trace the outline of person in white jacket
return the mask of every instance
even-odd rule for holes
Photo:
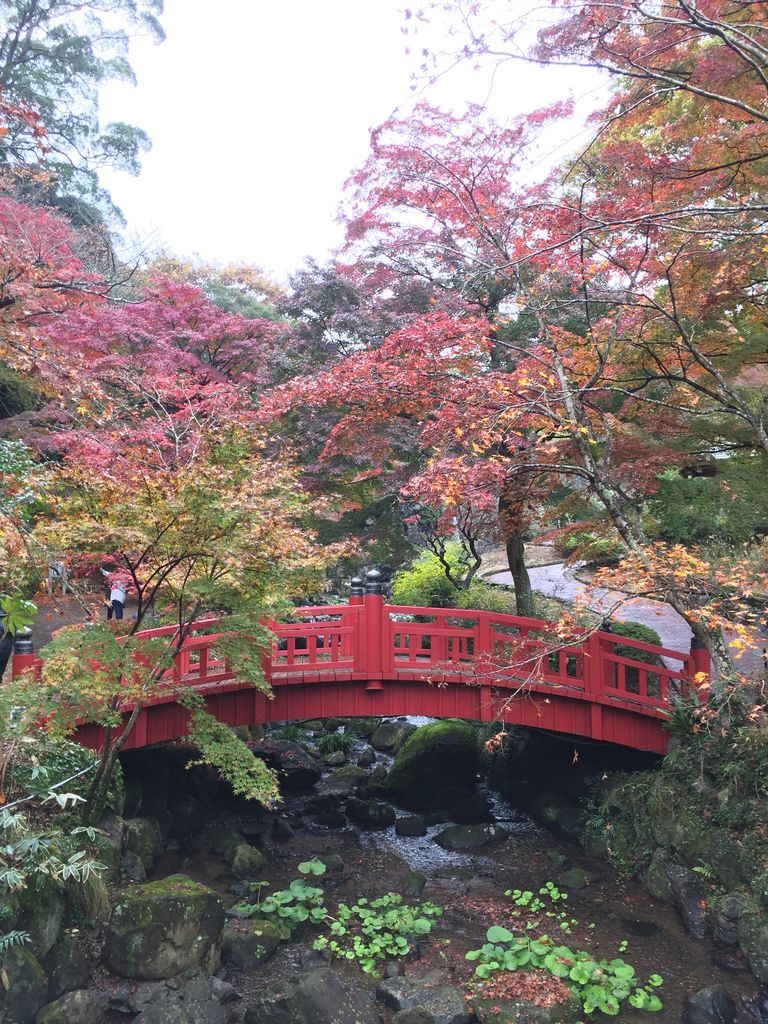
[[[106,602],[107,606],[107,619],[110,620],[113,616],[117,620],[122,620],[127,591],[126,590],[126,584],[120,580],[113,570],[100,569],[102,573],[109,583],[110,588],[109,597]],[[109,577],[113,577],[112,581]]]

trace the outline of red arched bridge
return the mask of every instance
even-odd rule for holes
[[[297,608],[294,623],[267,623],[277,637],[264,669],[273,692],[272,699],[237,679],[225,660],[217,655],[218,619],[203,619],[193,624],[174,659],[173,668],[158,682],[157,695],[144,707],[123,749],[133,749],[184,737],[189,713],[175,702],[180,686],[195,687],[204,693],[209,712],[232,727],[274,721],[342,717],[411,715],[460,718],[533,727],[659,753],[666,751],[668,735],[662,727],[674,696],[688,690],[698,673],[710,671],[706,650],[674,651],[603,632],[585,633],[583,640],[559,639],[553,626],[545,621],[491,612],[387,605],[375,573],[371,573],[365,589],[356,581],[348,604]],[[82,725],[74,738],[98,749],[102,731],[95,725]],[[14,674],[40,663],[31,653],[15,653]],[[175,627],[163,627],[144,635],[174,637]]]

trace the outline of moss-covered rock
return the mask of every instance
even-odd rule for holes
[[[64,931],[46,957],[43,963],[49,984],[49,996],[55,999],[67,992],[85,988],[90,977],[91,969],[74,935]]]
[[[36,1024],[100,1024],[104,1020],[105,1012],[104,1000],[95,992],[80,990],[70,992],[43,1007],[38,1016]]]
[[[747,959],[752,972],[760,983],[764,985],[768,984],[768,916],[763,913],[744,914],[739,920],[738,927],[739,944]]]
[[[397,755],[386,780],[386,787],[416,803],[428,804],[440,790],[452,785],[474,787],[478,763],[478,744],[476,731],[470,724],[456,720],[443,720],[423,726],[409,737]]]
[[[455,851],[464,851],[480,848],[503,840],[507,835],[506,831],[493,824],[476,824],[474,825],[457,825],[449,827],[435,836],[435,842],[444,849]]]
[[[261,875],[266,859],[260,851],[249,844],[243,835],[233,830],[225,830],[217,836],[212,848],[214,852],[222,856],[230,867],[233,875],[244,880],[256,880]]]
[[[8,987],[0,984],[0,1024],[32,1024],[39,1010],[44,1004],[47,998],[47,982],[41,965],[30,949],[25,947],[16,947],[5,952],[2,956],[0,963],[7,977]]]
[[[215,892],[183,875],[173,875],[162,880],[125,890],[115,903],[106,933],[105,956],[109,967],[121,976],[143,980],[155,980],[170,977],[189,967],[199,967],[210,974],[218,963],[225,916],[222,902]]]
[[[139,817],[126,820],[126,849],[137,855],[147,871],[151,870],[155,861],[164,848],[163,838],[160,827],[156,819]]]
[[[59,935],[63,918],[65,903],[64,895],[54,881],[44,876],[38,876],[43,884],[30,886],[19,893],[19,908],[18,927],[30,934],[30,948],[36,956],[42,958],[52,949]]]
[[[403,746],[408,739],[416,730],[416,726],[404,720],[386,720],[380,723],[370,737],[370,743],[375,750],[388,753],[397,753]]]
[[[324,796],[346,796],[352,793],[368,780],[368,773],[362,768],[355,766],[344,766],[331,773],[329,777],[321,782],[317,788],[317,792]]]
[[[475,1017],[480,1024],[497,1024],[501,1021],[515,1022],[515,1024],[576,1024],[583,1016],[580,999],[573,996],[546,1008],[521,999],[507,999],[474,997],[472,1001]]]
[[[281,940],[279,927],[272,922],[259,920],[232,919],[225,924],[222,942],[222,964],[234,970],[250,970],[267,960],[275,951]]]
[[[384,830],[395,823],[396,815],[391,805],[374,800],[366,800],[353,798],[347,802],[347,812],[352,819],[364,828],[375,830]]]

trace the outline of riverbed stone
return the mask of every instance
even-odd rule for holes
[[[399,885],[398,890],[402,895],[410,897],[416,897],[420,896],[427,882],[427,876],[421,872],[413,871],[404,875]]]
[[[321,967],[286,978],[275,988],[259,998],[246,1011],[243,1024],[354,1024],[380,1024],[380,1015],[368,990],[327,967]]]
[[[50,999],[55,999],[67,992],[84,988],[90,976],[91,968],[83,953],[75,936],[65,930],[60,935],[55,944],[44,959],[43,964],[48,981],[48,994]]]
[[[709,848],[709,857],[708,862],[713,868],[724,887],[728,889],[736,889],[745,879],[740,865],[741,844],[738,836],[724,829],[718,829],[713,831]]]
[[[655,898],[667,903],[671,903],[673,899],[672,889],[669,878],[669,870],[674,862],[672,855],[666,848],[656,846],[648,865],[640,874],[641,879],[648,892]]]
[[[136,854],[139,858],[147,871],[151,870],[155,861],[162,851],[164,844],[159,824],[155,819],[147,818],[133,818],[126,821],[126,849]]]
[[[114,905],[106,933],[105,952],[106,961],[112,970],[123,977],[147,980],[167,978],[187,968],[198,967],[210,974],[218,964],[225,917],[223,904],[216,893],[184,875],[178,874],[149,884],[134,887],[121,893]]]
[[[393,765],[386,779],[386,785],[394,792],[421,802],[427,807],[440,791],[450,786],[465,786],[470,796],[475,782],[479,755],[476,729],[464,721],[446,719],[423,726],[410,736],[397,754]],[[439,806],[450,810],[449,805],[444,802]]]
[[[347,801],[347,814],[361,827],[371,830],[383,830],[396,823],[396,813],[391,805],[371,799],[369,800],[354,798]]]
[[[141,884],[147,881],[147,871],[141,858],[134,852],[130,850],[126,850],[122,858],[121,873],[123,879],[133,883]]]
[[[300,744],[289,740],[279,740],[270,738],[269,742],[252,746],[253,753],[266,759],[270,765],[278,770],[281,780],[281,789],[292,792],[312,789],[322,777],[322,764],[309,754]]]
[[[586,887],[589,883],[589,879],[584,870],[574,867],[560,873],[558,877],[558,884],[569,890],[577,891]]]
[[[685,999],[683,1006],[683,1024],[734,1024],[736,1011],[733,1000],[723,985],[717,984],[700,990],[693,995]]]
[[[475,793],[453,804],[450,808],[451,817],[454,822],[461,824],[470,824],[494,821],[494,817],[490,803],[485,794]]]
[[[119,875],[123,854],[126,848],[127,826],[126,820],[118,815],[111,814],[103,817],[99,822],[99,828],[104,834],[100,839],[99,859],[106,865],[107,869],[103,876],[106,881],[115,881]]]
[[[693,938],[702,938],[706,930],[706,895],[700,879],[692,870],[680,865],[673,865],[669,868],[668,876],[672,893],[672,901],[679,911],[687,931]]]
[[[383,980],[376,989],[377,998],[392,1009],[398,1011],[420,1008],[431,1014],[436,1024],[469,1024],[471,1017],[467,1010],[464,995],[459,989],[447,984],[428,984],[423,981],[400,976]]]
[[[426,835],[427,828],[423,817],[419,815],[400,817],[395,824],[395,828],[396,834],[405,837],[420,837]]]
[[[357,765],[362,768],[368,768],[373,766],[376,762],[376,753],[372,747],[367,746],[360,753],[357,758]]]
[[[459,825],[451,826],[436,835],[433,840],[444,849],[454,851],[462,851],[480,848],[503,840],[506,836],[506,832],[494,824],[476,824],[474,825]]]
[[[22,946],[9,949],[3,955],[3,968],[8,978],[8,988],[0,984],[0,1024],[33,1024],[37,1013],[47,1000],[47,981],[41,964],[29,948]]]
[[[244,880],[257,880],[263,872],[266,859],[262,853],[254,847],[250,845],[242,834],[233,830],[225,830],[216,837],[211,850],[221,856],[226,861],[235,877]]]
[[[395,1013],[392,1018],[392,1024],[435,1024],[435,1019],[432,1014],[421,1008],[412,1008],[410,1009],[402,1010]]]
[[[36,1024],[101,1024],[105,1016],[105,999],[95,992],[82,990],[68,992],[52,1002],[47,1004],[40,1010],[36,1020]]]
[[[276,950],[281,940],[278,926],[272,922],[252,919],[235,919],[227,921],[224,927],[221,950],[222,964],[236,971],[249,970],[266,961]]]
[[[344,766],[333,772],[328,778],[323,780],[318,787],[319,796],[341,797],[350,795],[368,780],[368,773],[362,768],[355,766]]]
[[[403,719],[382,721],[370,737],[371,746],[377,751],[395,754],[400,750],[411,735],[417,731],[417,727]]]

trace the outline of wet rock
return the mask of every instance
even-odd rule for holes
[[[683,1024],[734,1024],[735,1018],[735,1007],[733,1001],[724,986],[718,984],[703,989],[686,999],[683,1005]]]
[[[47,982],[41,965],[30,949],[22,946],[9,949],[3,956],[3,965],[8,981],[8,988],[0,984],[0,1024],[33,1024],[38,1011],[47,999]]]
[[[469,800],[475,795],[471,787],[466,785],[457,785],[453,784],[448,786],[443,787],[432,796],[430,802],[430,810],[439,810],[446,809],[451,815],[454,807],[464,801]]]
[[[333,874],[338,874],[342,872],[344,868],[344,860],[340,854],[329,853],[331,854],[321,854],[320,858],[326,866],[326,873],[330,875]]]
[[[706,899],[703,887],[698,876],[689,869],[679,865],[673,865],[669,868],[668,876],[672,893],[672,901],[679,911],[687,931],[693,938],[702,938],[706,930]]]
[[[48,997],[55,999],[67,992],[77,990],[85,987],[90,976],[91,969],[75,937],[65,930],[45,958],[43,964],[48,981]]]
[[[364,769],[353,766],[345,766],[335,771],[318,786],[318,792],[321,796],[334,797],[343,797],[351,794],[360,786],[368,780],[368,775]]]
[[[132,1024],[231,1024],[237,1014],[232,1003],[240,997],[231,986],[215,978],[201,977],[192,971],[178,978],[170,979],[167,983],[156,988],[143,1003],[141,1011]]]
[[[159,825],[155,819],[145,818],[134,818],[126,821],[126,849],[136,854],[147,871],[151,870],[155,861],[162,851],[164,846],[163,839]]]
[[[310,789],[316,785],[322,774],[322,765],[299,744],[293,741],[272,739],[267,743],[253,746],[254,754],[264,757],[272,767],[276,768],[281,774],[281,789],[292,792]]]
[[[363,739],[369,739],[381,724],[381,719],[377,718],[358,718],[350,720],[349,729]]]
[[[453,821],[460,824],[469,824],[494,821],[494,817],[488,799],[484,794],[476,793],[455,803],[451,808],[451,816]]]
[[[737,974],[742,973],[749,973],[749,967],[743,953],[737,949],[722,949],[714,952],[712,956],[712,963],[719,969],[727,973]]]
[[[433,840],[444,849],[454,851],[462,851],[480,848],[502,840],[506,837],[506,831],[493,824],[477,824],[475,825],[457,825],[449,827],[435,836]]]
[[[424,818],[425,822],[428,827],[443,824],[447,824],[451,821],[451,817],[447,810],[440,809],[427,814]]]
[[[348,822],[345,814],[340,811],[331,811],[315,815],[315,822],[322,827],[333,829],[339,829],[345,827]]]
[[[402,965],[396,961],[389,961],[384,966],[382,973],[384,978],[388,979],[402,976],[403,972]]]
[[[418,837],[426,835],[427,828],[423,817],[418,815],[404,817],[397,819],[395,826],[396,834],[405,837]]]
[[[737,836],[723,829],[713,831],[709,849],[708,860],[724,887],[731,889],[738,887],[745,879],[741,868],[740,859],[742,845]]]
[[[463,994],[459,989],[449,985],[441,984],[431,985],[401,976],[383,980],[376,989],[376,995],[378,999],[395,1011],[422,1009],[431,1015],[436,1024],[469,1024],[471,1017],[467,1010]]]
[[[285,815],[279,815],[274,819],[273,828],[273,833],[275,837],[283,839],[289,839],[294,837],[295,833],[294,829],[289,820]]]
[[[376,761],[376,753],[372,747],[366,747],[358,756],[357,761],[357,765],[362,768],[368,768],[373,766]]]
[[[583,815],[577,806],[561,793],[549,792],[539,794],[532,807],[533,816],[539,821],[556,830],[568,839],[578,841],[582,831],[582,823]]]
[[[391,805],[374,800],[366,800],[353,798],[347,802],[347,814],[360,826],[370,830],[383,830],[396,823],[396,815],[394,809]]]
[[[66,993],[55,1001],[47,1004],[40,1011],[36,1020],[36,1024],[101,1024],[105,1016],[105,999],[95,992],[80,990]]]
[[[336,751],[333,751],[323,757],[324,764],[330,767],[338,767],[344,765],[346,762],[346,756],[344,752],[340,750]]]
[[[465,797],[472,795],[478,764],[478,746],[476,730],[466,722],[455,720],[442,720],[423,726],[410,736],[399,752],[387,777],[386,784],[394,792],[410,796],[416,794],[428,805],[443,790],[450,786],[466,786]],[[456,804],[458,800],[448,802],[443,800],[431,806],[452,810],[451,803]]]
[[[399,891],[402,895],[410,897],[416,897],[420,896],[427,882],[427,877],[422,872],[414,871],[404,875],[399,885]]]
[[[731,892],[719,897],[709,912],[708,919],[714,938],[725,946],[735,946],[738,941],[738,924],[739,920],[747,910],[747,900],[740,892]]]
[[[768,917],[764,914],[745,914],[739,920],[738,926],[739,944],[746,957],[752,972],[761,984],[768,985]]]
[[[223,904],[215,892],[183,875],[173,875],[160,881],[134,887],[120,895],[114,906],[106,933],[105,958],[111,969],[123,977],[147,980],[167,978],[191,967],[199,967],[208,972],[213,971],[218,963],[225,917]]]
[[[380,723],[370,738],[371,746],[377,751],[396,754],[400,750],[411,735],[417,731],[417,727],[403,719],[387,720]]]
[[[251,919],[235,920],[227,921],[224,928],[221,951],[222,963],[233,970],[249,970],[269,959],[279,945],[280,937],[278,926],[271,922]]]
[[[569,858],[561,851],[557,849],[551,848],[544,851],[547,858],[556,868],[563,869],[567,869],[569,865]]]
[[[582,869],[575,867],[560,873],[558,877],[558,884],[569,890],[577,891],[584,888],[589,884],[589,880],[586,874]]]
[[[277,988],[261,997],[246,1010],[243,1024],[343,1024],[380,1024],[380,1015],[368,991],[342,975],[333,972],[330,968],[324,967],[295,975],[281,982]]]

